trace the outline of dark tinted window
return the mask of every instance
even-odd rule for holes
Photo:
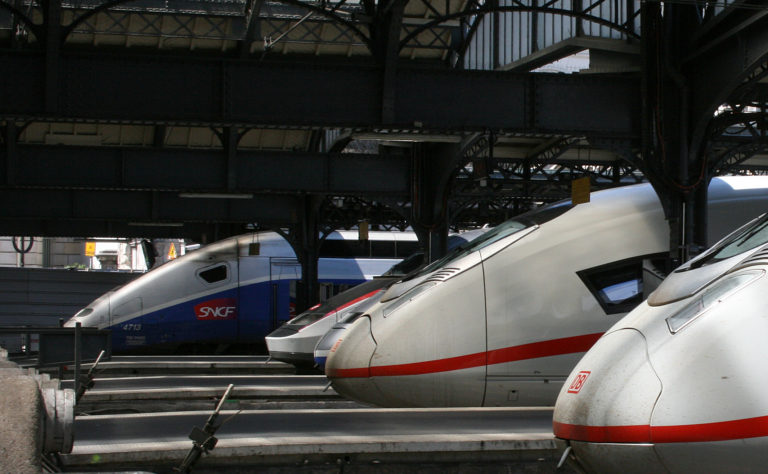
[[[417,252],[421,251],[421,247],[419,241],[397,241],[396,244],[396,250],[395,257],[400,258],[405,258]]]
[[[424,261],[424,252],[417,252],[395,265],[381,276],[390,276],[394,277],[399,276],[404,276],[417,269],[423,265]]]
[[[644,286],[643,261],[651,257],[637,257],[577,272],[579,276],[607,314],[614,314],[628,312],[645,299]]]
[[[319,250],[320,257],[333,258],[350,258],[360,256],[368,256],[370,251],[369,248],[369,241],[351,240],[323,240]]]
[[[419,250],[420,248],[418,241],[371,240],[324,240],[321,244],[319,252],[320,257],[331,258],[377,257],[380,258],[404,258]]]
[[[208,283],[215,283],[221,281],[226,280],[228,275],[227,268],[226,264],[222,264],[202,271],[197,274],[204,280]]]
[[[709,250],[696,261],[691,263],[690,268],[696,268],[730,258],[731,257],[745,252],[751,250],[768,242],[768,213],[739,229],[731,234]]]
[[[431,272],[473,252],[481,249],[528,228],[543,224],[565,213],[574,206],[569,201],[563,201],[524,214],[508,220],[489,230],[471,241],[460,245],[440,259],[433,262],[417,273],[411,274],[411,278]]]
[[[315,322],[323,318],[327,313],[325,312],[306,312],[289,321],[288,324],[306,326]]]
[[[370,241],[370,250],[371,248],[370,256],[375,257],[394,257],[396,253],[395,241]]]

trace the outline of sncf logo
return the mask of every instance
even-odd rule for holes
[[[589,371],[581,371],[576,375],[568,389],[566,393],[571,393],[576,394],[580,391],[587,379],[591,372]]]
[[[195,314],[198,320],[231,320],[237,318],[237,311],[236,300],[232,298],[220,298],[200,303],[194,307]]]

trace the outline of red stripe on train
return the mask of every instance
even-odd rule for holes
[[[383,290],[378,289],[350,301],[345,304],[338,307],[330,311],[324,315],[316,321],[301,328],[298,332],[301,332],[313,324],[330,316],[352,305],[374,296],[374,295],[379,292]]]
[[[768,416],[762,416],[753,418],[707,423],[684,425],[660,426],[641,425],[619,426],[590,426],[553,422],[553,430],[556,437],[576,441],[624,443],[665,443],[688,442],[708,442],[721,441],[768,436]]]
[[[381,289],[377,289],[348,302],[347,304],[341,305],[325,315],[327,316],[331,314],[342,310],[359,302],[369,298],[381,291]]]
[[[369,368],[329,369],[328,377],[348,378],[378,376],[392,376],[419,375],[451,371],[538,358],[576,353],[585,352],[599,339],[602,333],[591,334],[538,342],[512,347],[442,359],[404,364],[381,366],[374,366]]]

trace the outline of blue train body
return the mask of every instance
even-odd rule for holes
[[[252,345],[254,349],[264,346],[264,336],[294,315],[296,285],[301,277],[301,270],[290,245],[276,233],[266,232],[235,237],[211,244],[158,267],[124,286],[104,294],[79,312],[65,324],[71,326],[80,321],[82,325],[112,329],[113,352],[145,352],[177,350],[186,345],[188,349],[221,344]],[[319,280],[324,293],[328,296],[368,280],[384,272],[400,260],[399,256],[410,252],[418,244],[413,233],[372,232],[370,242],[390,242],[383,246],[377,244],[377,252],[382,257],[371,257],[370,244],[366,257],[346,258],[323,257],[318,261]],[[360,244],[354,235],[335,233],[328,237],[336,242],[332,247],[339,249],[338,243],[346,240],[359,250]]]

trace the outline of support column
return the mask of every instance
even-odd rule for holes
[[[305,196],[300,206],[300,223],[294,234],[292,244],[302,268],[301,280],[297,288],[297,314],[302,312],[317,303],[319,298],[318,268],[319,250],[320,243],[319,238],[318,214],[320,205],[322,201],[321,197],[315,196]]]
[[[370,33],[376,48],[376,54],[380,63],[383,67],[382,84],[381,120],[383,124],[394,123],[396,119],[396,93],[397,65],[399,57],[399,43],[406,0],[393,0],[389,2],[381,2],[378,6],[379,11],[377,11],[378,20],[373,24],[381,26],[381,29],[375,29]]]
[[[11,185],[15,184],[17,171],[18,157],[16,146],[17,142],[17,128],[15,122],[9,120],[3,130],[4,154],[4,165],[2,169],[4,176],[3,182],[7,185]]]
[[[422,245],[427,253],[428,261],[433,261],[447,253],[447,239],[449,222],[448,203],[448,196],[450,181],[455,171],[458,152],[458,145],[452,144],[420,143],[413,146],[413,158],[414,188],[412,192],[412,210],[411,223]]]
[[[222,134],[222,141],[226,155],[226,185],[228,192],[237,188],[237,179],[236,158],[238,142],[240,137],[237,128],[233,127],[225,127]]]
[[[711,178],[708,176],[703,176],[703,182],[691,195],[692,201],[689,206],[692,212],[691,227],[688,233],[691,235],[689,253],[692,258],[697,255],[714,243],[708,241],[708,227],[709,223],[708,216],[708,188]]]
[[[702,225],[706,228],[706,189],[709,180],[702,171],[703,158],[699,156],[702,144],[692,141],[690,128],[691,118],[689,79],[682,71],[681,64],[689,48],[689,41],[698,26],[695,9],[690,5],[665,5],[664,16],[658,3],[644,2],[642,8],[643,36],[643,171],[658,193],[669,225],[670,237],[670,266],[675,267],[688,260],[693,252],[706,242],[706,230],[702,236],[700,230]],[[698,202],[702,195],[705,199],[703,203]]]
[[[45,84],[45,110],[49,113],[55,113],[59,111],[58,99],[59,99],[60,70],[61,26],[61,0],[44,0],[42,4],[43,8],[45,27],[45,53],[46,57],[45,70],[46,77]]]

